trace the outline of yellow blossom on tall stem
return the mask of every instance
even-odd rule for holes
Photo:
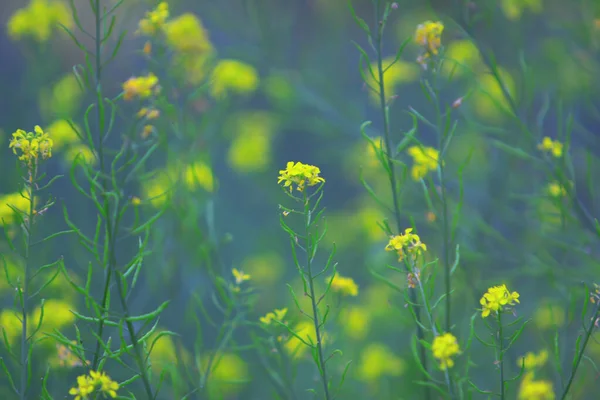
[[[454,360],[451,358],[461,353],[460,352],[460,347],[456,337],[450,333],[445,333],[435,337],[431,347],[434,356],[439,362],[440,369],[445,370],[454,366]]]
[[[550,153],[554,158],[561,158],[563,154],[563,145],[559,140],[554,141],[549,137],[544,137],[542,141],[538,146],[539,150]]]
[[[152,72],[145,76],[135,77],[129,78],[122,86],[124,93],[124,99],[127,101],[132,100],[136,97],[142,99],[146,99],[159,92],[160,88],[158,79]]]
[[[151,11],[147,12],[146,17],[139,21],[138,29],[137,33],[142,35],[151,36],[155,34],[163,28],[166,22],[169,17],[169,8],[167,2],[162,2],[157,5],[157,7]]]
[[[19,128],[13,135],[8,147],[12,149],[14,154],[19,156],[19,160],[23,161],[29,164],[38,159],[41,154],[41,159],[46,159],[52,157],[52,150],[53,142],[47,133],[43,131],[41,127],[36,125],[33,132],[27,132]]]
[[[499,313],[506,310],[509,306],[515,305],[515,303],[520,303],[519,298],[519,292],[510,292],[504,284],[503,285],[490,287],[480,300],[480,304],[482,305],[482,318],[489,316],[492,312]]]
[[[436,171],[438,167],[439,157],[439,152],[436,148],[429,147],[411,146],[407,151],[409,155],[413,158],[413,166],[411,170],[411,175],[414,181],[418,181],[426,176],[430,172]]]
[[[279,170],[278,184],[283,183],[284,187],[289,189],[291,193],[295,184],[298,191],[303,192],[306,186],[314,186],[325,182],[324,178],[320,177],[320,170],[318,167],[298,162],[288,162],[285,170]]]
[[[332,277],[328,278],[326,282],[331,284],[331,289],[335,292],[337,292],[345,296],[358,296],[358,286],[352,278],[348,277],[343,277],[337,273]]]
[[[418,25],[416,29],[414,39],[416,44],[417,44],[423,48],[423,53],[418,57],[417,62],[425,69],[427,68],[427,64],[431,57],[439,54],[439,50],[441,46],[441,36],[445,26],[440,22],[427,21]]]
[[[386,251],[394,251],[398,254],[399,261],[403,261],[407,255],[414,259],[427,250],[426,244],[422,243],[418,235],[412,233],[413,229],[408,227],[403,234],[392,236],[385,248]]]

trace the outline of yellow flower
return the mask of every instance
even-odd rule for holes
[[[56,345],[57,352],[49,360],[50,364],[54,367],[62,367],[71,368],[83,366],[84,362],[80,359],[72,349],[77,347],[77,341],[72,341],[70,345],[66,346],[64,344],[58,343]],[[87,360],[85,360],[85,365],[89,365],[91,363]]]
[[[89,396],[95,392],[104,394],[112,398],[117,398],[117,391],[119,388],[119,384],[111,380],[111,378],[105,374],[105,372],[90,371],[89,375],[82,375],[77,378],[77,387],[71,388],[68,394],[75,396],[75,400],[87,400]]]
[[[454,364],[452,357],[460,353],[460,349],[459,345],[455,336],[450,333],[444,333],[444,334],[436,336],[432,344],[432,349],[433,355],[440,363],[440,367],[443,371],[448,368],[452,368]]]
[[[324,178],[319,176],[321,170],[317,167],[299,162],[288,162],[285,170],[279,170],[278,184],[283,183],[283,187],[289,187],[290,192],[292,192],[294,183],[296,185],[298,191],[302,192],[306,186],[313,186],[325,182]]]
[[[268,252],[268,253],[253,255],[243,260],[241,264],[243,270],[250,274],[254,282],[266,285],[271,285],[277,283],[284,271],[284,265],[285,263],[281,256],[275,252]]]
[[[343,310],[340,314],[339,320],[346,334],[351,338],[357,340],[365,339],[370,329],[370,324],[372,317],[371,311],[366,307],[355,306]]]
[[[291,336],[284,345],[284,347],[288,353],[294,358],[301,358],[309,348],[304,342],[315,344],[316,342],[316,335],[314,325],[312,321],[302,321],[294,326],[293,330],[302,340],[295,336]],[[325,343],[325,338],[323,335],[322,339]]]
[[[72,325],[75,321],[75,315],[70,311],[75,308],[67,302],[56,299],[52,299],[45,302],[43,308],[43,319],[38,334],[45,332],[51,332],[55,329],[59,330]],[[41,306],[33,310],[32,315],[30,316],[32,324],[28,329],[35,329],[40,322],[40,318],[42,318],[42,309]]]
[[[19,9],[10,17],[7,26],[9,36],[16,40],[26,37],[30,37],[37,42],[42,43],[48,40],[55,29],[60,30],[59,23],[72,29],[73,21],[71,11],[67,4],[61,1],[51,0],[32,0],[27,7]]]
[[[411,146],[407,151],[409,155],[413,158],[413,166],[411,170],[411,175],[414,181],[418,181],[426,176],[429,171],[436,171],[438,167],[439,153],[437,149],[430,147]]]
[[[524,368],[527,370],[531,370],[543,367],[547,361],[549,355],[547,350],[543,350],[536,354],[532,352],[527,352],[524,357],[517,360],[518,367],[520,367],[524,364]]]
[[[57,81],[49,88],[42,88],[39,96],[38,103],[43,116],[50,118],[67,119],[73,117],[81,106],[81,101],[84,94],[76,77],[74,74],[67,74]]]
[[[344,277],[340,275],[336,272],[334,276],[326,279],[326,283],[329,283],[332,279],[331,285],[331,289],[335,292],[340,293],[345,296],[358,296],[358,286],[353,279],[348,277]]]
[[[11,224],[15,219],[15,212],[13,208],[23,213],[28,213],[30,208],[30,200],[22,196],[21,193],[11,193],[0,197],[0,222],[3,220],[7,225]]]
[[[188,189],[194,189],[199,186],[206,190],[206,191],[211,192],[214,190],[214,179],[212,170],[209,165],[202,162],[196,162],[192,164],[185,167],[184,176],[184,182]]]
[[[3,309],[0,313],[0,335],[5,334],[9,343],[12,344],[20,335],[22,331],[22,323],[17,316],[14,310],[8,309]]]
[[[264,171],[269,168],[272,156],[272,137],[275,135],[278,124],[277,118],[271,113],[259,111],[251,111],[237,114],[226,127],[226,131],[230,131],[234,136],[228,152],[228,162],[232,168],[241,173],[260,172]]]
[[[213,47],[209,39],[208,34],[198,17],[190,13],[186,13],[167,22],[164,27],[164,31],[168,44],[175,50],[179,52],[186,53],[192,52],[198,54],[208,53],[213,51]]]
[[[556,327],[560,327],[564,325],[565,321],[565,310],[563,306],[556,304],[550,303],[546,303],[537,308],[535,312],[534,311],[533,321],[537,328],[544,330],[552,329]]]
[[[154,10],[147,12],[145,18],[139,21],[138,29],[137,33],[142,35],[151,36],[155,34],[162,29],[166,22],[169,17],[169,10],[168,3],[164,2],[160,2]]]
[[[533,372],[526,372],[519,387],[518,400],[554,400],[555,396],[552,383],[550,381],[542,380],[534,380],[534,376]]]
[[[77,376],[77,387],[71,388],[68,394],[75,396],[75,400],[86,400],[90,394],[94,393],[95,387],[94,382],[90,377],[85,375]]]
[[[479,116],[483,118],[495,121],[500,121],[510,110],[510,105],[504,94],[504,91],[490,71],[486,71],[477,77],[479,85],[477,90],[475,90],[470,98],[469,104],[473,105],[474,109]],[[499,66],[498,71],[501,80],[508,94],[514,98],[516,86],[513,78],[510,73]]]
[[[77,133],[82,131],[77,125],[72,125],[68,121],[63,119],[60,119],[55,121],[46,128],[46,131],[52,136],[53,146],[53,150],[59,150],[63,147],[71,144],[80,142],[80,139]],[[76,128],[73,130],[73,126]]]
[[[250,377],[249,366],[243,359],[236,354],[232,353],[219,354],[214,360],[210,376],[212,383],[209,387],[209,394],[208,398],[211,400],[232,399],[244,388],[244,384],[250,381]],[[207,359],[205,358],[202,365],[207,365]]]
[[[251,276],[248,274],[246,274],[242,271],[237,270],[239,269],[233,268],[232,273],[235,279],[235,284],[237,285],[241,285],[242,283],[251,279]]]
[[[97,161],[97,157],[95,152],[88,146],[82,143],[70,146],[65,153],[65,159],[70,162],[74,161],[77,156],[84,162],[89,165],[95,165]]]
[[[149,201],[152,206],[159,208],[165,205],[165,204],[170,198],[171,189],[173,182],[169,174],[163,171],[161,171],[150,179],[146,180],[142,183],[143,193],[143,199]]]
[[[270,325],[273,320],[276,320],[282,322],[286,315],[288,310],[287,308],[282,308],[284,309],[276,309],[272,312],[267,313],[264,317],[260,317],[260,322],[261,322],[266,325]]]
[[[549,153],[556,158],[561,158],[563,154],[563,144],[558,141],[554,141],[549,137],[544,137],[542,141],[538,146],[538,149]]]
[[[520,303],[519,298],[519,293],[515,292],[510,292],[504,284],[503,285],[490,287],[480,300],[480,304],[482,305],[482,318],[486,318],[492,312],[498,313],[499,312],[504,311],[505,307],[515,305],[515,303]]]
[[[427,68],[427,63],[431,56],[438,55],[441,44],[441,36],[445,26],[440,22],[427,21],[417,26],[414,37],[415,43],[422,47],[423,51],[422,55],[418,57],[417,61],[423,68]]]
[[[427,251],[427,246],[421,242],[420,237],[416,234],[412,234],[413,228],[407,228],[403,234],[392,236],[385,248],[386,251],[395,251],[399,257],[399,261],[401,261],[408,255],[415,259],[419,255],[426,251]]]
[[[470,40],[456,40],[449,44],[444,54],[445,60],[442,69],[446,74],[450,74],[452,72],[454,76],[462,76],[467,72],[471,72],[482,64],[479,50],[475,44]]]
[[[501,7],[504,13],[508,19],[512,20],[516,20],[520,18],[524,10],[527,9],[534,13],[540,13],[543,9],[542,0],[501,0]]]
[[[361,351],[360,362],[358,369],[358,375],[361,380],[375,384],[383,376],[396,377],[401,376],[405,369],[405,364],[403,360],[395,355],[386,345],[379,343],[370,343]]]
[[[412,63],[406,62],[401,60],[395,61],[395,57],[389,57],[382,60],[383,73],[384,79],[384,89],[386,96],[386,101],[396,95],[396,89],[398,86],[416,81],[419,77],[419,68]],[[378,104],[380,102],[379,85],[373,78],[369,72],[366,73],[366,84],[371,88],[376,90],[369,90],[371,100],[374,104]],[[377,63],[372,63],[371,68],[377,78],[378,76]]]
[[[549,183],[546,189],[549,195],[556,198],[564,197],[568,194],[567,193],[566,189],[559,183],[555,181],[550,183]]]
[[[41,153],[42,159],[46,159],[52,157],[52,150],[53,142],[49,135],[43,131],[41,127],[36,125],[33,132],[27,132],[19,128],[13,135],[8,147],[11,148],[14,154],[19,155],[19,160],[30,163],[34,160],[37,160]]]
[[[145,76],[135,77],[129,78],[122,86],[124,93],[124,100],[128,101],[134,99],[132,98],[138,97],[141,99],[145,99],[157,93],[160,89],[158,79],[153,73],[149,73],[149,74]]]
[[[230,92],[242,94],[246,94],[254,92],[258,86],[259,80],[258,74],[256,70],[253,66],[244,63],[237,60],[230,60],[226,59],[219,61],[212,72],[211,93],[214,97],[222,97]]]

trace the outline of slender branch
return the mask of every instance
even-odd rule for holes
[[[311,222],[311,213],[308,196],[305,189],[303,192],[305,227],[306,242],[307,267],[310,296],[312,308],[314,328],[315,328],[316,342],[320,366],[319,368],[322,379],[324,390],[326,400],[330,400],[326,367],[322,344],[322,334],[320,330],[320,321],[316,298],[315,296],[314,279],[312,271],[312,262],[314,249],[312,245]]]
[[[505,399],[505,390],[504,367],[504,351],[505,353],[504,344],[503,331],[501,313],[500,309],[497,313],[498,333],[498,339],[497,337],[499,348],[499,360],[498,360],[500,371],[500,380],[501,384],[500,393],[500,399],[503,400]]]
[[[379,87],[379,99],[383,122],[384,139],[386,158],[389,174],[388,173],[392,195],[395,220],[398,232],[401,232],[403,227],[400,217],[400,208],[397,185],[395,165],[392,160],[392,150],[390,134],[390,127],[385,92],[383,62],[383,33],[385,22],[379,20],[381,12],[380,7],[381,0],[375,0],[375,15],[377,27],[377,34],[375,41]],[[416,319],[417,336],[420,342],[424,340],[424,333],[421,322],[420,310],[416,307],[414,311]],[[421,344],[420,349],[420,361],[425,371],[428,371],[426,350]],[[412,303],[416,305],[416,295],[413,291],[409,289],[409,297]],[[429,400],[431,396],[429,387],[424,386],[425,400]]]

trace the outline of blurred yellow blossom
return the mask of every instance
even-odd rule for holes
[[[535,310],[533,318],[533,322],[538,329],[545,330],[552,329],[556,327],[560,327],[564,325],[565,321],[565,310],[563,306],[553,303],[547,303],[541,302],[544,303]]]
[[[227,399],[232,398],[242,390],[245,383],[249,382],[250,376],[248,364],[239,356],[233,353],[225,353],[216,356],[213,363],[210,376],[212,384],[209,387],[209,399]],[[202,365],[207,365],[207,360],[205,356]]]
[[[43,131],[41,127],[36,125],[34,128],[34,132],[27,132],[19,128],[13,135],[8,147],[12,149],[14,154],[19,156],[19,160],[29,163],[38,159],[40,154],[43,160],[52,156],[52,150],[53,142],[47,133]]]
[[[275,115],[267,112],[259,111],[249,111],[236,114],[226,126],[226,130],[234,135],[228,153],[228,164],[239,173],[261,172],[267,170],[270,164],[272,156],[272,139],[276,132],[278,121]]]
[[[242,269],[250,274],[254,282],[261,284],[270,285],[277,283],[284,271],[284,260],[277,252],[268,252],[251,256],[243,260],[241,264]]]
[[[240,285],[244,282],[250,280],[251,276],[233,267],[232,272],[235,280],[235,284],[239,286]]]
[[[476,113],[482,118],[497,122],[501,120],[510,110],[510,104],[506,97],[502,88],[494,76],[488,71],[477,76],[478,85],[478,89],[473,92],[468,104],[472,104]],[[499,67],[498,72],[500,78],[508,94],[514,98],[516,85],[511,74],[503,68]]]
[[[69,346],[59,343],[56,344],[56,354],[50,357],[49,361],[52,366],[57,367],[55,366],[70,368],[78,367],[84,365],[84,363],[76,354],[72,349],[77,347],[77,341],[72,341]],[[86,359],[85,364],[88,365],[91,363]]]
[[[298,191],[303,192],[306,186],[314,186],[325,182],[324,178],[320,177],[320,169],[316,166],[300,163],[302,162],[295,162],[289,161],[286,166],[286,170],[279,170],[278,184],[283,183],[283,188],[289,188],[291,193],[295,184]]]
[[[288,105],[294,99],[295,91],[289,79],[283,74],[274,73],[262,80],[262,86],[265,93],[270,99],[274,105]]]
[[[353,339],[358,340],[364,339],[367,335],[370,329],[371,315],[371,311],[366,307],[358,306],[354,306],[342,310],[339,317],[340,324],[343,328],[347,336]]]
[[[414,181],[418,181],[426,176],[428,172],[436,171],[438,167],[439,153],[437,149],[430,147],[411,146],[411,147],[407,149],[407,153],[413,158],[413,165],[411,169],[411,175]]]
[[[507,306],[515,305],[515,303],[520,303],[519,298],[520,296],[518,292],[510,292],[507,288],[505,284],[502,285],[490,287],[480,300],[480,304],[482,305],[482,318],[486,318],[492,312],[496,313],[504,311]]]
[[[171,189],[173,185],[173,181],[168,173],[164,171],[160,171],[152,177],[143,181],[142,183],[143,193],[143,199],[149,201],[151,205],[157,208],[164,206],[170,196]]]
[[[500,4],[503,11],[507,18],[511,20],[518,20],[521,16],[523,12],[527,9],[534,13],[540,13],[543,9],[542,0],[501,0]]]
[[[326,283],[331,283],[331,290],[339,293],[345,296],[358,296],[358,286],[352,278],[348,277],[344,277],[340,275],[336,272],[334,276],[326,279]]]
[[[427,21],[418,25],[415,32],[414,39],[416,44],[422,47],[423,51],[421,55],[417,58],[417,62],[426,70],[428,61],[433,56],[438,55],[441,44],[441,36],[445,26],[440,22]]]
[[[254,92],[258,86],[259,82],[259,78],[256,69],[252,66],[237,60],[229,59],[219,61],[212,72],[211,85],[211,94],[215,97],[221,97],[229,93],[248,94]]]
[[[267,313],[264,317],[260,317],[260,322],[266,325],[269,325],[275,320],[282,322],[286,315],[288,310],[287,308],[282,308],[284,309],[276,309],[272,312]]]
[[[567,196],[567,192],[565,188],[559,183],[555,181],[549,183],[546,188],[547,193],[552,197],[558,198]]]
[[[538,369],[544,366],[548,359],[549,355],[547,350],[542,350],[537,354],[532,352],[528,352],[522,357],[517,360],[517,366],[520,367],[523,365],[526,370]]]
[[[0,221],[4,221],[8,225],[12,223],[15,219],[15,212],[13,208],[18,210],[24,213],[29,212],[30,204],[30,200],[24,197],[19,192],[0,196]]]
[[[454,360],[451,358],[461,353],[460,352],[460,348],[457,340],[455,336],[450,333],[445,333],[435,337],[433,341],[431,349],[432,349],[433,355],[440,363],[440,369],[444,370],[450,368],[454,367]]]
[[[478,48],[471,40],[465,39],[463,40],[457,40],[453,41],[448,45],[444,54],[445,60],[442,69],[446,75],[451,73],[455,76],[460,76],[474,71],[482,65],[481,56]]]
[[[213,51],[212,43],[210,42],[208,33],[197,16],[191,13],[185,13],[165,23],[164,30],[168,44],[176,51],[187,53],[192,52],[198,54],[208,53]]]
[[[45,87],[41,88],[38,101],[40,110],[44,116],[48,118],[67,119],[74,117],[81,105],[81,101],[84,94],[75,75],[71,73],[64,76],[57,81],[49,88]]]
[[[403,234],[392,236],[385,248],[386,251],[396,251],[400,262],[408,255],[414,260],[419,255],[426,251],[427,251],[427,246],[421,242],[420,237],[416,234],[412,234],[413,228],[407,228]]]
[[[16,40],[26,37],[29,37],[38,42],[42,43],[47,41],[54,30],[61,30],[59,23],[69,28],[73,27],[72,13],[68,5],[64,2],[57,0],[31,0],[27,6],[19,9],[12,15],[8,21],[7,28],[9,36]]]
[[[83,162],[88,165],[95,165],[97,161],[97,157],[95,152],[88,146],[82,143],[78,143],[78,144],[70,146],[65,152],[65,159],[69,162],[73,162],[77,158]]]
[[[146,17],[139,21],[137,33],[144,35],[151,36],[155,34],[163,28],[166,22],[169,17],[169,8],[168,3],[163,1],[156,6],[156,8],[146,13]]]
[[[383,344],[379,343],[369,343],[361,352],[359,364],[357,372],[359,379],[374,384],[382,377],[397,377],[403,374],[406,367],[404,361],[393,353],[390,348]]]
[[[544,137],[542,141],[538,146],[539,150],[550,153],[553,157],[558,158],[562,157],[563,153],[563,145],[559,140],[554,141],[549,137]]]
[[[59,150],[64,147],[81,141],[77,133],[82,131],[76,124],[71,125],[67,120],[62,119],[58,119],[49,125],[45,130],[50,133],[52,138],[53,144],[53,150]]]
[[[555,398],[552,382],[545,380],[534,380],[534,372],[526,372],[523,377],[519,387],[518,400],[554,400]]]
[[[65,301],[57,299],[50,299],[45,302],[43,306],[43,320],[42,318],[39,334],[46,332],[51,332],[55,329],[60,330],[68,326],[72,326],[75,321],[75,315],[71,312],[75,308],[71,304]],[[30,329],[37,327],[42,316],[42,309],[40,305],[33,310],[31,317],[32,326],[28,327]]]
[[[129,78],[122,86],[124,93],[124,100],[128,101],[138,97],[141,99],[145,99],[157,93],[160,89],[158,79],[152,72],[145,76],[135,77]]]
[[[149,347],[153,343],[149,356],[153,373],[160,375],[162,371],[171,367],[179,362],[186,363],[190,361],[191,357],[185,348],[181,347],[178,349],[175,343],[173,336],[164,333],[164,331],[159,329],[150,336],[147,341]]]
[[[309,348],[304,342],[312,344],[316,344],[316,337],[315,328],[313,322],[304,320],[293,327],[293,330],[302,340],[295,336],[291,336],[284,345],[285,348],[288,353],[295,358],[301,358]],[[325,335],[323,334],[322,340],[325,342]]]
[[[0,334],[4,333],[5,334],[9,344],[11,344],[20,336],[22,329],[22,324],[15,312],[16,311],[6,308],[4,308],[0,313]]]
[[[212,192],[214,189],[214,178],[212,170],[209,165],[203,162],[196,162],[192,164],[185,167],[184,176],[184,182],[187,188],[192,190],[197,187],[201,187],[208,192]]]
[[[86,400],[94,393],[100,394],[101,393],[111,398],[116,398],[119,387],[119,384],[111,380],[111,378],[103,371],[95,371],[91,370],[88,375],[82,375],[77,378],[77,386],[70,389],[69,394],[75,396],[75,400]]]
[[[395,57],[388,57],[383,60],[382,64],[384,80],[384,89],[387,101],[392,97],[396,95],[396,87],[402,84],[413,82],[419,78],[419,68],[412,63],[410,63],[400,60],[395,61]],[[367,73],[366,82],[368,89],[370,86],[369,93],[372,101],[376,104],[380,103],[379,85],[372,77],[370,73]],[[372,63],[371,68],[377,78],[378,75],[378,67],[376,63]]]

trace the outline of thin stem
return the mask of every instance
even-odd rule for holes
[[[25,263],[24,268],[23,285],[21,294],[22,302],[22,308],[21,317],[22,321],[20,361],[21,367],[21,377],[20,398],[23,400],[27,399],[27,392],[29,377],[29,344],[27,328],[28,321],[29,301],[30,260],[30,252],[33,232],[34,206],[34,200],[36,192],[35,188],[37,173],[37,160],[30,160],[28,166],[28,184],[25,186],[29,189],[27,195],[29,198],[29,207],[26,224],[27,243],[24,252]]]
[[[375,13],[377,28],[377,34],[375,41],[379,87],[379,99],[383,122],[384,140],[386,158],[389,174],[388,173],[392,194],[395,220],[398,232],[401,232],[403,227],[400,217],[400,207],[398,195],[395,166],[392,160],[392,150],[390,134],[390,127],[385,92],[383,62],[383,33],[385,22],[379,20],[381,12],[380,7],[381,0],[375,0]],[[416,308],[414,310],[416,321],[417,336],[420,342],[424,340],[424,334],[421,323],[420,309]],[[425,371],[428,371],[426,349],[421,345],[419,349],[420,353],[420,361]],[[409,297],[412,303],[416,304],[416,295],[413,291],[409,289]],[[424,387],[425,395],[425,400],[429,400],[431,396],[430,391],[428,387]]]
[[[498,333],[498,339],[497,337],[499,348],[499,360],[498,360],[500,371],[500,381],[501,385],[500,392],[500,399],[503,400],[505,399],[505,391],[504,368],[504,346],[503,331],[501,315],[502,314],[499,310],[497,313]]]
[[[320,331],[320,319],[315,295],[314,280],[312,272],[312,266],[313,252],[311,228],[311,211],[309,205],[309,200],[305,189],[303,193],[304,206],[305,228],[306,241],[307,269],[311,303],[312,306],[313,320],[315,331],[319,361],[319,368],[322,379],[324,390],[326,400],[330,400],[326,367],[322,346],[322,335]]]
[[[577,371],[582,360],[589,341],[591,337],[597,322],[600,316],[600,302],[598,302],[595,312],[589,327],[586,331],[582,346],[578,354],[576,359],[568,381],[563,393],[560,398],[561,400],[565,400],[574,380]]]

